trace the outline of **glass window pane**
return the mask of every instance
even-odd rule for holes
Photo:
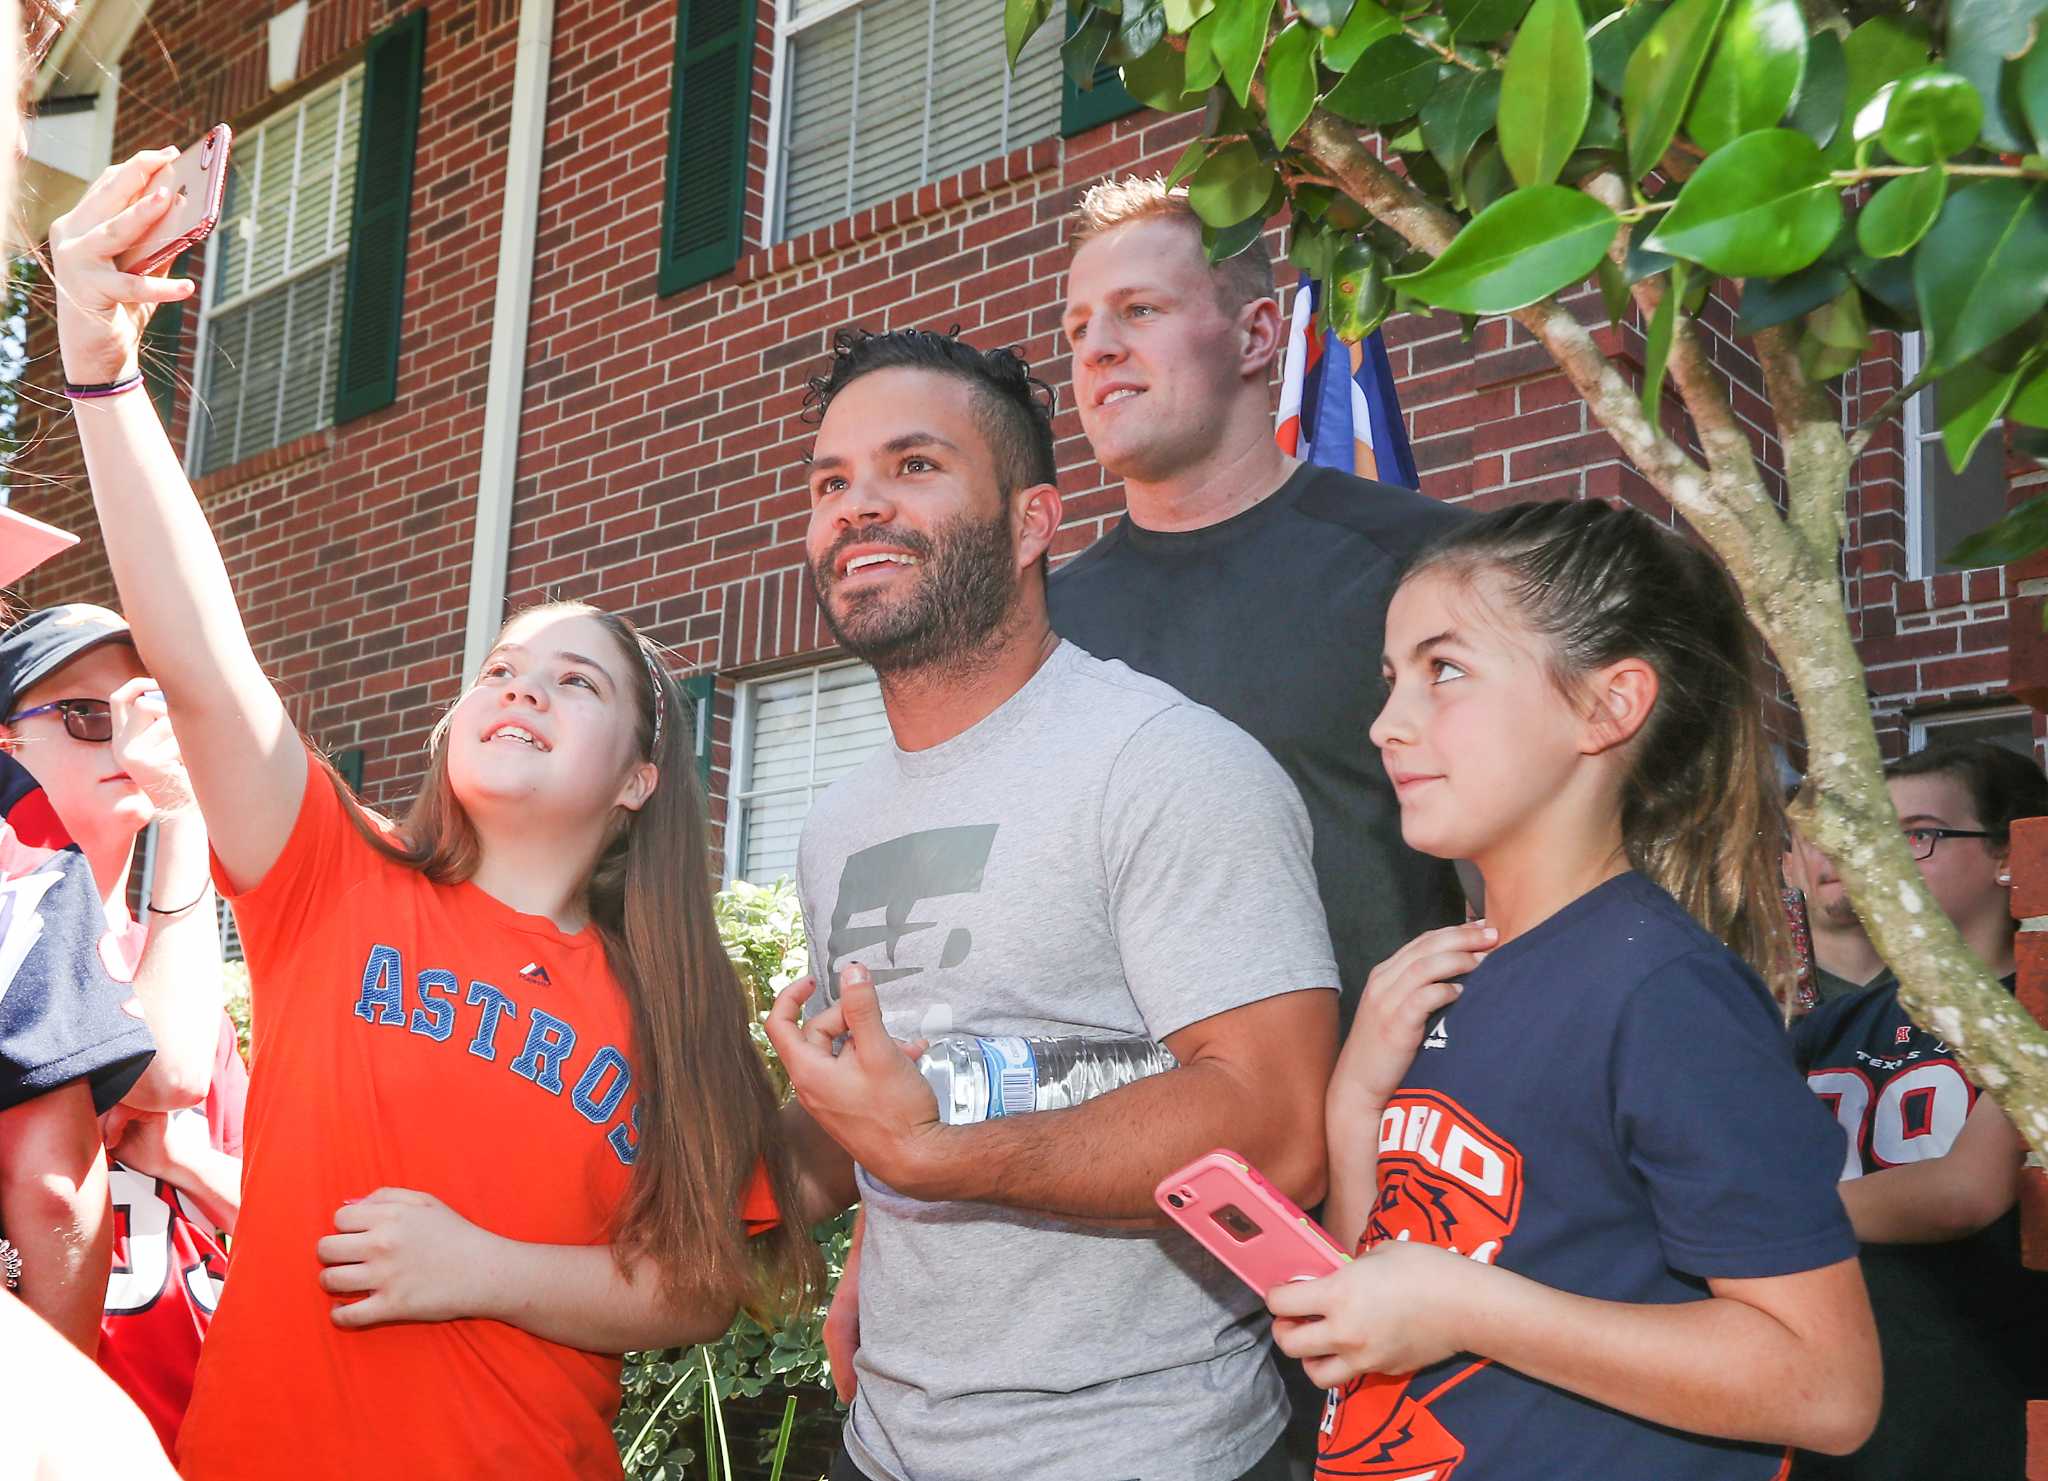
[[[346,257],[333,255],[345,246],[353,212],[357,73],[238,139],[221,229],[215,235],[212,299],[229,305],[209,313],[195,416],[199,471],[209,472],[330,424]]]
[[[798,840],[813,798],[824,785],[854,769],[890,740],[877,677],[865,664],[841,664],[748,685],[742,700],[748,706],[747,749],[734,816],[739,838],[733,854],[739,876],[763,885],[794,871]]]
[[[1962,540],[1991,526],[2005,515],[2008,505],[2008,485],[2004,469],[2004,437],[1996,427],[1981,441],[1973,458],[1961,473],[1952,471],[1940,437],[1927,437],[1920,445],[1920,495],[1922,503],[1923,573],[1960,569],[1946,559]]]
[[[2033,758],[2034,754],[2034,718],[2031,711],[2003,710],[1999,711],[1967,713],[1929,718],[1915,727],[1915,751],[1930,745],[1985,741]]]

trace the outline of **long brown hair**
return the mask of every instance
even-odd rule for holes
[[[806,1229],[789,1219],[750,1242],[740,1226],[741,1199],[757,1162],[764,1159],[779,1208],[798,1209],[795,1173],[775,1132],[778,1096],[748,1030],[751,1004],[715,927],[704,803],[688,739],[692,722],[658,649],[624,617],[578,603],[553,603],[524,612],[588,617],[607,629],[624,659],[639,754],[659,768],[656,789],[639,810],[622,810],[585,887],[590,920],[631,1008],[640,1114],[630,1185],[610,1235],[617,1260],[651,1259],[670,1298],[724,1298],[737,1293],[765,1308],[788,1310],[813,1297],[822,1280],[822,1260]],[[377,824],[330,766],[327,774],[364,837],[385,856],[445,885],[467,881],[480,863],[481,840],[449,783],[447,751],[453,707],[433,730],[426,781],[393,833]],[[654,746],[656,705],[661,714],[659,753]]]
[[[1639,658],[1655,669],[1660,685],[1653,712],[1633,742],[1622,799],[1621,828],[1629,863],[1669,892],[1698,922],[1743,957],[1784,1001],[1795,970],[1781,888],[1784,810],[1764,720],[1760,649],[1733,582],[1715,558],[1635,511],[1597,501],[1513,504],[1462,525],[1419,554],[1403,579],[1436,569],[1467,580],[1483,571],[1498,575],[1519,617],[1548,643],[1559,690],[1573,698],[1586,673],[1626,658]]]

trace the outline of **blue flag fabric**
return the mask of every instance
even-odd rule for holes
[[[1283,451],[1308,462],[1419,490],[1420,484],[1402,417],[1382,334],[1376,331],[1357,344],[1348,344],[1324,332],[1316,320],[1323,286],[1304,274],[1296,292],[1285,360],[1276,438]]]

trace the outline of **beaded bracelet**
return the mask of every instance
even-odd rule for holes
[[[18,1289],[22,1273],[22,1261],[18,1249],[5,1239],[0,1237],[0,1283],[8,1292]]]
[[[65,381],[63,389],[66,396],[74,400],[90,400],[111,397],[143,385],[143,375],[138,372],[120,380],[101,384],[80,385]]]

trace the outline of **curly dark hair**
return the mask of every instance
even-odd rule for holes
[[[802,416],[809,423],[820,423],[836,394],[863,375],[886,369],[911,368],[955,376],[973,386],[982,431],[994,457],[1001,491],[1006,498],[1018,489],[1057,482],[1052,427],[1056,396],[1051,386],[1031,374],[1029,365],[1015,348],[979,349],[959,337],[958,327],[945,333],[916,329],[875,332],[849,327],[835,333],[829,366],[825,373],[809,378]]]

